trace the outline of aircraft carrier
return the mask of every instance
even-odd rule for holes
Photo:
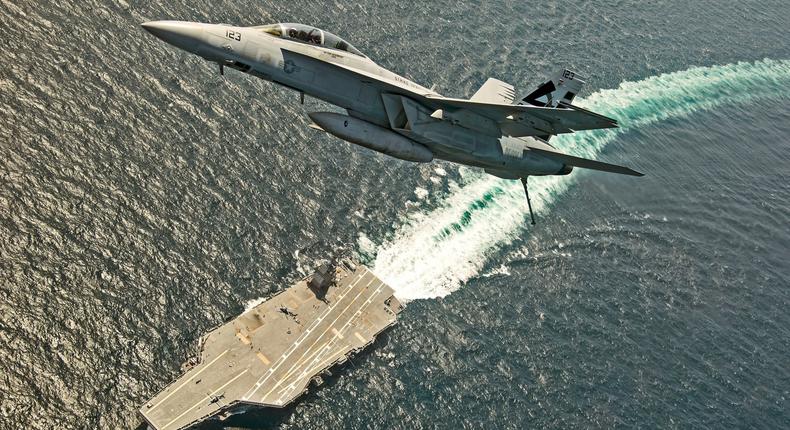
[[[395,323],[397,315],[403,308],[389,287],[365,267],[344,259],[339,265],[322,265],[316,273],[291,286],[202,337],[200,341],[200,357],[187,362],[183,375],[141,407],[140,412],[150,428],[158,430],[174,430],[188,428],[210,419],[222,419],[253,407],[285,407],[306,391],[311,381],[330,368],[371,344],[377,335]]]

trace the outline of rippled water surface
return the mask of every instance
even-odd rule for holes
[[[135,428],[140,422],[135,409],[174,378],[204,331],[241,312],[247,303],[284,287],[339,250],[357,254],[410,302],[398,326],[290,409],[231,420],[230,425],[254,428],[785,428],[790,420],[790,313],[790,108],[790,8],[783,0],[727,4],[715,1],[475,2],[177,2],[121,1],[8,2],[0,0],[0,358],[0,428]],[[381,64],[449,96],[467,97],[491,75],[527,92],[558,67],[569,67],[588,78],[580,104],[621,120],[620,130],[582,133],[556,139],[557,145],[572,154],[628,165],[648,174],[642,179],[577,170],[569,177],[531,180],[539,224],[530,226],[520,185],[442,162],[422,166],[396,161],[309,130],[305,113],[326,108],[320,101],[299,105],[297,94],[231,70],[221,78],[214,67],[162,43],[138,28],[140,21],[174,19],[254,25],[280,21],[306,22],[340,34]]]

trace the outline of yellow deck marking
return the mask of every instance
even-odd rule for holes
[[[241,333],[242,332],[237,332],[236,335],[237,338],[246,345],[252,344],[249,338]]]
[[[337,329],[333,327],[332,330],[332,331],[335,335],[336,336],[340,339],[344,339],[344,337]]]
[[[262,353],[261,352],[257,352],[257,357],[267,366],[271,364],[270,360]]]
[[[357,332],[354,332],[354,334],[361,342],[366,343],[367,343],[366,339]]]

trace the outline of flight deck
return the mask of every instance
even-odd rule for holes
[[[336,267],[323,266],[315,275],[304,279],[207,334],[201,340],[201,356],[182,376],[139,409],[149,426],[157,430],[173,430],[187,428],[210,418],[222,418],[252,407],[284,407],[306,391],[311,380],[373,342],[377,335],[394,324],[402,306],[391,289],[366,268],[346,261]]]

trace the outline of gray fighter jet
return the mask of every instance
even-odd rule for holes
[[[482,168],[489,174],[506,179],[520,179],[524,185],[531,217],[534,222],[527,184],[528,176],[566,175],[578,167],[636,176],[643,175],[629,168],[581,158],[559,152],[548,143],[553,135],[578,131],[617,127],[617,121],[571,104],[585,82],[570,70],[562,70],[524,97],[518,98],[512,85],[493,78],[488,79],[469,100],[444,97],[380,66],[342,38],[312,26],[287,23],[248,27],[175,21],[158,21],[141,24],[147,31],[168,43],[218,64],[221,75],[227,66],[300,92],[302,103],[306,94],[345,109],[347,113],[323,112],[308,113],[313,127],[345,140],[399,159],[417,162],[429,162],[436,158]]]

